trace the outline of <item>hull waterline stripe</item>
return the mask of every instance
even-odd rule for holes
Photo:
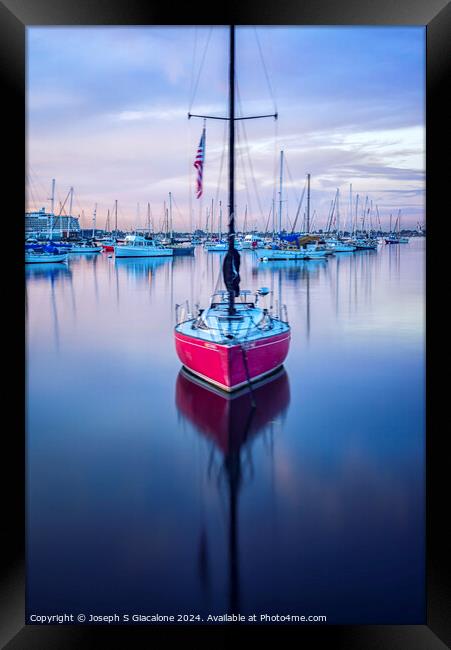
[[[197,375],[205,381],[219,387],[223,390],[227,392],[231,392],[238,389],[248,385],[248,380],[239,383],[232,386],[227,386],[204,375],[187,367],[188,366],[183,366],[188,372]],[[274,373],[284,365],[282,363],[270,370],[264,372],[250,379],[251,383],[252,383],[270,374]]]
[[[206,341],[209,345],[213,344],[219,347],[215,348],[208,347],[204,344],[195,343],[188,340],[182,339],[176,336],[175,335],[176,340],[180,341],[181,343],[185,343],[206,349],[214,351],[218,351],[218,349],[226,349],[241,348],[241,344],[227,346],[223,344],[212,341]],[[291,338],[287,335],[285,338],[275,341],[271,341],[267,343],[262,343],[261,345],[257,345],[252,348],[248,348],[251,350],[256,348],[256,347],[260,348],[275,344],[280,343]]]

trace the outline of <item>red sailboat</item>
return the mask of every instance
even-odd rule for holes
[[[210,305],[207,309],[199,310],[198,316],[178,323],[175,328],[175,343],[177,354],[186,369],[210,383],[226,391],[233,391],[273,373],[282,366],[288,353],[291,331],[287,321],[274,315],[267,309],[259,306],[258,299],[268,293],[268,289],[261,289],[255,293],[240,290],[240,256],[235,247],[234,206],[234,168],[235,120],[251,118],[235,118],[235,29],[232,24],[230,32],[229,99],[229,118],[212,118],[229,120],[229,215],[228,248],[223,264],[223,278],[227,290],[214,294]],[[210,116],[187,115],[200,118],[206,119]],[[277,114],[260,116],[278,118]]]

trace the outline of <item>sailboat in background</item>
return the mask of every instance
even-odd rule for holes
[[[266,308],[261,308],[257,302],[270,291],[263,287],[252,296],[252,291],[240,291],[240,255],[235,246],[234,184],[235,122],[235,108],[235,28],[232,24],[230,28],[229,94],[229,131],[229,212],[228,249],[223,261],[223,277],[226,290],[214,293],[209,308],[200,310],[196,318],[189,317],[176,325],[174,333],[176,350],[180,360],[188,371],[225,391],[234,391],[274,372],[283,365],[289,349],[291,329],[286,316],[282,320],[282,308],[277,318]],[[197,116],[205,119],[209,116]]]
[[[399,210],[395,225],[394,231],[392,232],[390,227],[390,235],[385,238],[385,244],[392,244],[409,243],[409,238],[400,236],[400,232],[401,210]]]

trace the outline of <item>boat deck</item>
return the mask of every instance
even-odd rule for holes
[[[272,316],[267,312],[255,307],[253,303],[235,303],[236,312],[235,316],[229,316],[227,300],[218,303],[214,303],[198,317],[181,322],[174,329],[181,334],[204,341],[232,346],[285,333],[290,330],[288,323]]]

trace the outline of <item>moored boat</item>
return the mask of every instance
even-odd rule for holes
[[[194,317],[190,314],[175,326],[174,334],[176,351],[182,364],[193,374],[227,392],[231,392],[269,375],[282,366],[288,353],[291,335],[291,329],[286,317],[282,318],[282,305],[276,318],[268,308],[261,308],[258,301],[270,292],[262,287],[252,298],[252,291],[240,291],[240,255],[235,246],[234,182],[235,124],[235,27],[230,26],[229,99],[229,212],[228,245],[222,268],[226,290],[214,293],[209,308],[203,309]]]
[[[213,295],[210,307],[201,311],[197,317],[180,322],[175,329],[175,343],[177,353],[183,365],[194,374],[226,391],[236,390],[273,372],[282,366],[288,352],[291,334],[289,323],[270,314],[267,309],[261,309],[258,305],[259,292],[252,301],[248,290],[239,293],[240,301],[234,302],[234,313],[229,315],[229,303],[226,290]],[[260,295],[266,294],[261,291]]]
[[[146,238],[140,235],[127,235],[125,238],[124,244],[114,246],[114,250],[116,258],[133,257],[172,257],[173,253],[172,249],[161,245],[156,244],[154,240]]]
[[[82,254],[97,253],[102,250],[102,246],[98,246],[93,242],[88,241],[84,242],[78,242],[73,244],[71,248],[68,252],[73,253]]]
[[[224,241],[215,241],[211,240],[204,243],[204,249],[210,252],[224,252],[228,250],[228,243]]]
[[[356,250],[356,246],[353,244],[345,242],[335,238],[331,238],[326,240],[326,248],[335,253],[348,252],[352,252]]]
[[[353,239],[351,243],[355,246],[356,250],[377,250],[378,243],[377,240],[368,238],[357,238]]]
[[[38,250],[27,250],[25,253],[25,263],[28,264],[56,263],[65,262],[67,259],[67,253],[60,253],[57,247],[50,245],[45,245],[42,249]]]

